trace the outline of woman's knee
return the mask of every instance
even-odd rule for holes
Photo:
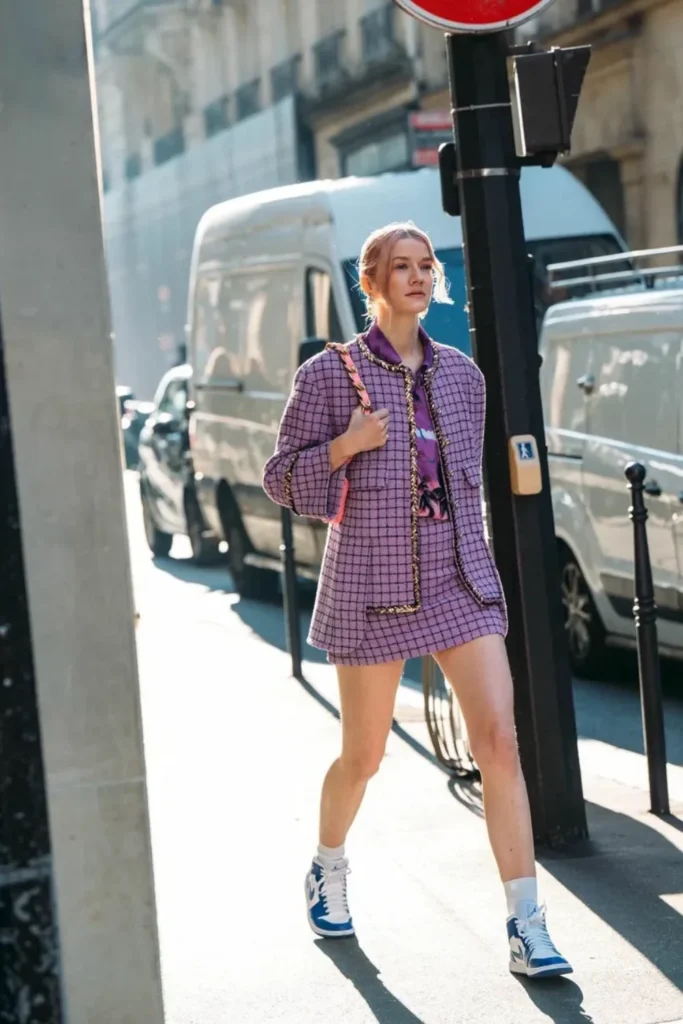
[[[366,748],[342,753],[341,762],[344,771],[348,778],[355,783],[363,783],[369,781],[379,770],[384,754],[384,748],[370,746]]]
[[[493,718],[479,729],[476,735],[470,736],[470,742],[474,759],[482,771],[493,770],[502,774],[516,774],[520,769],[520,764],[517,738],[513,722],[509,722],[501,718]]]

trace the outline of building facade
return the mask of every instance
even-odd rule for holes
[[[418,141],[423,162],[434,158],[440,118],[421,126],[419,140],[410,122],[426,97],[445,92],[447,75],[443,37],[406,16],[388,0],[174,0],[90,0],[97,77],[104,216],[119,380],[148,395],[162,372],[182,355],[188,271],[193,232],[201,215],[213,203],[262,188],[318,177],[374,173],[410,168]]]
[[[449,104],[444,36],[405,15],[389,0],[91,0],[97,76],[105,219],[119,379],[146,394],[165,367],[182,353],[187,277],[193,232],[203,211],[215,201],[292,181],[406,169],[435,159],[438,144],[448,133]],[[683,243],[683,128],[675,114],[683,88],[683,0],[558,0],[523,28],[523,36],[548,45],[592,44],[593,53],[575,125],[572,153],[566,163],[598,198],[633,247]]]
[[[545,45],[592,45],[592,56],[580,103],[568,165],[595,194],[634,248],[666,246],[683,243],[683,123],[678,115],[683,94],[683,4],[678,0],[559,0],[524,27],[524,35]]]

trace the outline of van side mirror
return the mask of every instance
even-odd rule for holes
[[[308,338],[301,342],[299,349],[298,365],[300,366],[305,362],[314,356],[325,350],[327,341],[319,338]]]

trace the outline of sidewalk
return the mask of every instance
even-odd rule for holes
[[[164,580],[168,600],[162,615],[144,602],[139,634],[143,708],[168,1024],[323,1024],[529,1024],[546,1020],[562,1024],[656,1024],[683,1019],[683,856],[683,831],[648,816],[646,791],[611,779],[620,773],[600,747],[589,743],[583,752],[592,844],[571,857],[546,857],[539,872],[555,939],[576,965],[572,979],[530,986],[507,973],[502,895],[485,834],[478,790],[453,784],[424,752],[392,733],[382,770],[372,784],[349,844],[353,870],[349,888],[359,939],[327,944],[311,935],[304,916],[303,876],[314,846],[320,782],[339,744],[332,670],[322,665],[308,666],[309,690],[288,678],[288,657],[259,640],[242,619],[236,599],[170,578]],[[419,698],[402,692],[397,713],[403,727],[420,740]],[[682,769],[675,768],[671,791],[683,798]],[[639,755],[623,754],[631,775]]]

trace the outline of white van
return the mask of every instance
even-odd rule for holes
[[[630,497],[623,471],[629,462],[640,461],[647,469],[645,492],[649,512],[648,535],[658,613],[658,634],[662,653],[683,658],[683,280],[663,289],[650,277],[651,288],[637,282],[640,270],[613,272],[611,277],[637,280],[635,287],[566,301],[548,309],[541,336],[541,379],[556,531],[560,546],[563,597],[573,667],[578,674],[591,675],[601,672],[606,645],[633,646],[636,638],[633,617],[634,575],[633,528],[628,515]],[[585,271],[596,270],[594,262]]]
[[[261,485],[263,466],[273,451],[280,417],[299,361],[300,344],[306,337],[345,342],[364,327],[364,309],[357,288],[356,263],[363,241],[372,230],[391,221],[412,219],[429,233],[450,281],[454,306],[433,305],[424,326],[436,340],[469,351],[460,220],[443,213],[438,171],[428,169],[373,177],[310,182],[249,195],[215,206],[204,215],[197,229],[191,268],[188,323],[189,359],[193,367],[195,411],[191,423],[191,442],[199,499],[208,533],[228,541],[231,567],[239,592],[258,595],[273,582],[267,571],[279,558],[281,514],[265,495]],[[522,171],[522,201],[528,249],[535,259],[538,307],[544,311],[545,266],[550,263],[624,251],[616,229],[584,186],[565,169],[529,169]],[[323,552],[324,529],[299,518],[294,522],[297,558],[301,571],[315,576]]]

